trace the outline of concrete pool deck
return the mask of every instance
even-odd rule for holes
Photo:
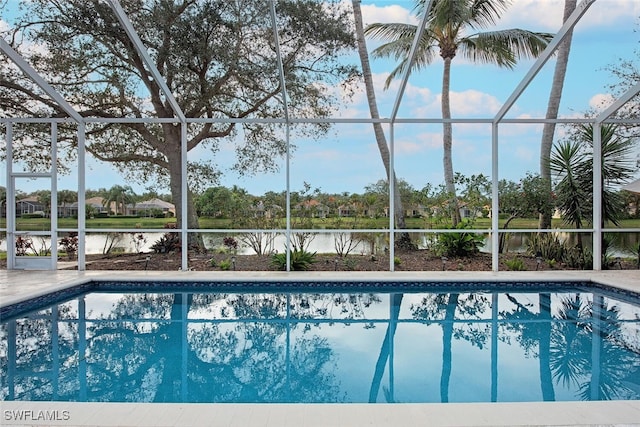
[[[156,404],[1,401],[0,424],[4,426],[20,425],[105,426],[292,426],[300,427],[323,426],[640,426],[640,400],[626,401],[514,403],[385,404]],[[128,271],[11,271],[1,270],[0,275],[0,305],[4,306],[93,280],[216,281],[255,281],[259,280],[282,281],[316,280],[333,281],[479,281],[591,281],[640,293],[640,270],[507,272],[355,272],[208,272]]]

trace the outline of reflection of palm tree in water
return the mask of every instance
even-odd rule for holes
[[[518,302],[514,295],[507,295],[517,308],[511,313],[503,313],[504,319],[533,320],[544,320],[540,322],[531,322],[513,323],[511,327],[518,329],[521,335],[518,339],[527,351],[538,343],[541,387],[544,400],[555,400],[554,383],[567,388],[573,386],[577,387],[579,397],[583,400],[607,400],[621,398],[637,398],[624,382],[631,376],[636,376],[634,382],[638,382],[638,349],[632,350],[626,343],[618,322],[619,315],[617,306],[607,307],[604,303],[604,297],[594,295],[595,304],[584,300],[581,294],[561,297],[555,321],[551,313],[550,306],[551,300],[549,294],[541,293],[539,299],[540,314],[532,313],[527,306]]]
[[[440,322],[443,329],[443,340],[442,367],[440,385],[441,402],[449,402],[449,387],[452,363],[452,342],[454,337],[468,341],[479,348],[483,348],[486,343],[489,332],[486,324],[476,325],[472,323],[462,323],[458,328],[454,328],[454,321],[479,317],[489,305],[489,301],[484,295],[472,293],[461,299],[459,293],[451,293],[427,294],[419,304],[412,305],[410,309],[413,318],[423,320],[428,325],[444,317]],[[385,369],[396,330],[403,294],[392,294],[391,301],[392,306],[389,324],[380,351],[371,385],[369,399],[370,404],[376,402]],[[385,396],[388,402],[393,400],[392,394],[385,390]]]
[[[390,320],[388,324],[387,331],[384,338],[376,364],[369,395],[369,403],[376,403],[382,379],[390,354],[391,343],[394,337],[399,317],[400,308],[403,297],[402,293],[397,294],[391,294],[390,298],[391,302]],[[384,392],[388,401],[393,400],[393,398],[389,392]]]
[[[538,302],[539,313],[535,313],[530,310],[531,304],[521,304],[513,294],[506,294],[507,299],[516,306],[512,312],[502,312],[501,314],[504,319],[514,321],[514,322],[506,325],[507,329],[511,329],[520,334],[517,338],[527,353],[537,345],[539,350],[538,356],[539,364],[539,369],[542,397],[544,401],[555,401],[555,393],[550,365],[551,331],[551,295],[548,293],[540,293]],[[539,322],[530,322],[533,320],[542,320]]]

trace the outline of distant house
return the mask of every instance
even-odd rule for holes
[[[95,197],[87,198],[84,205],[90,207],[94,214],[110,214],[110,207],[105,205],[105,198],[97,196]],[[64,214],[61,215],[61,211],[60,207],[58,208],[59,216],[67,216],[76,217],[78,214],[78,202],[74,202],[66,207],[64,210]],[[115,207],[114,206],[115,202],[111,202],[111,208]]]
[[[425,206],[420,204],[416,204],[414,205],[409,205],[405,210],[405,216],[411,218],[425,217],[429,216],[429,209]]]
[[[458,200],[458,205],[460,217],[462,219],[467,219],[480,218],[484,217],[483,209],[471,208],[468,203],[462,200]],[[431,208],[434,215],[440,215],[444,214],[447,210],[448,206],[448,202],[444,202],[440,205],[432,206]],[[487,211],[490,212],[490,209]]]
[[[58,217],[73,217],[77,216],[77,202],[70,203],[66,202],[61,202],[63,203],[59,203],[57,209],[57,213]]]
[[[279,206],[274,204],[275,205],[266,206],[263,201],[259,201],[256,205],[251,207],[251,209],[255,218],[265,218],[269,219],[276,218],[282,215],[283,211],[283,208]]]
[[[46,216],[45,211],[45,206],[39,202],[37,197],[31,196],[16,201],[16,216],[26,215],[31,214],[41,214],[43,217]]]
[[[176,214],[175,205],[171,203],[157,198],[154,198],[149,200],[133,204],[134,205],[127,205],[126,210],[126,215],[139,216],[152,216],[154,211],[162,211],[165,217],[175,217]]]
[[[338,216],[341,217],[352,217],[356,216],[359,210],[357,205],[355,203],[351,203],[353,204],[341,205],[338,208]]]
[[[295,206],[295,209],[299,210],[308,211],[312,211],[312,217],[319,218],[326,218],[329,214],[330,210],[329,207],[321,203],[318,200],[312,199],[310,200],[306,200]]]

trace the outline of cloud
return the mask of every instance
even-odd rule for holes
[[[379,5],[363,5],[361,6],[363,18],[363,23],[365,27],[369,24],[376,23],[404,23],[417,24],[419,21],[416,16],[411,13],[412,9],[405,8],[399,5],[377,6]]]
[[[545,31],[556,32],[562,25],[562,19],[564,11],[564,0],[516,0],[503,15],[498,24],[500,28],[506,28],[515,27],[529,29],[535,31]],[[576,25],[576,32],[587,30],[600,27],[610,26],[622,21],[628,21],[630,17],[636,17],[640,15],[640,3],[636,0],[608,0],[594,2]],[[578,0],[578,7],[583,1]]]
[[[597,111],[601,111],[605,109],[611,105],[616,99],[610,94],[596,94],[589,99],[589,107]]]
[[[540,153],[531,149],[530,147],[526,146],[519,146],[513,153],[516,159],[525,161],[529,161],[539,159]]]
[[[450,105],[452,117],[490,117],[499,111],[502,104],[495,96],[473,89],[461,91],[462,92],[450,91]],[[441,104],[442,94],[434,96],[426,89],[422,88],[422,95],[419,100],[422,103],[412,111],[412,115],[419,117],[442,117]]]
[[[450,95],[451,107],[452,115],[457,115],[470,116],[478,114],[485,116],[492,115],[498,112],[502,104],[498,100],[495,96],[472,89],[461,92],[451,92]]]
[[[11,28],[11,27],[5,20],[1,19],[0,20],[0,32],[4,33],[5,32],[10,30]]]
[[[442,148],[442,133],[422,132],[421,133],[417,133],[409,139],[407,136],[402,136],[396,139],[394,143],[394,149],[396,154],[400,156],[405,155],[411,156],[419,153]]]

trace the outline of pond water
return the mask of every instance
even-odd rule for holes
[[[141,233],[144,239],[139,239],[133,233],[95,233],[87,234],[85,242],[87,254],[102,254],[110,244],[118,250],[128,253],[139,252],[152,252],[151,246],[163,236],[164,232],[152,233]],[[336,253],[335,240],[350,233],[316,233],[310,241],[307,250],[320,253]],[[637,247],[640,242],[640,233],[615,233],[616,238],[611,249],[612,256],[627,256],[631,253],[626,248]],[[529,233],[510,233],[507,240],[507,251],[512,252],[522,252],[526,251]],[[227,235],[224,233],[204,233],[204,246],[211,250],[223,247],[223,238]],[[388,246],[387,233],[381,233],[373,237],[375,251],[380,251]],[[271,251],[284,252],[286,239],[284,235],[277,235],[269,247]],[[428,247],[433,234],[428,235],[424,233],[412,233],[412,238],[417,241],[420,248]],[[353,254],[370,254],[372,250],[371,243],[361,242],[355,245],[351,252]],[[37,237],[33,237],[34,242],[38,248],[50,248],[50,240]],[[243,256],[256,253],[252,248],[241,243],[237,252]],[[575,235],[559,232],[557,234],[561,241],[568,241],[573,242]],[[486,236],[480,251],[485,252],[491,252],[491,240]],[[583,244],[587,247],[591,247],[591,236],[586,234],[583,238]],[[6,239],[0,242],[0,250],[6,251]]]

